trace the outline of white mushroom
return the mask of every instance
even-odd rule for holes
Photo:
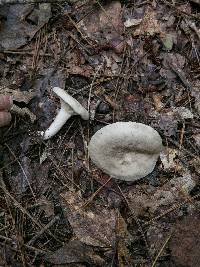
[[[131,122],[117,122],[102,128],[93,135],[89,144],[89,154],[92,160],[95,164],[97,166],[112,177],[127,181],[134,181],[143,177],[144,177],[153,171],[158,158],[159,154],[162,149],[162,140],[158,132],[151,127],[141,123]]]
[[[71,116],[76,115],[80,115],[84,120],[88,120],[89,118],[89,114],[87,110],[75,99],[67,93],[62,89],[58,87],[53,87],[53,91],[60,99],[61,107],[57,115],[52,123],[49,127],[45,132],[41,132],[41,134],[45,140],[50,138],[54,136],[62,127]]]

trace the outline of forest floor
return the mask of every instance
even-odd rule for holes
[[[200,267],[200,261],[200,179],[200,118],[200,1],[157,0],[113,1],[86,0],[51,3],[5,4],[0,5],[0,93],[13,95],[15,107],[10,127],[1,128],[0,138],[0,266],[20,267],[25,266],[68,266],[75,267],[94,266],[181,267]],[[131,121],[140,122],[151,126],[158,131],[162,138],[164,147],[154,171],[146,177],[135,182],[125,182],[110,178],[89,161],[87,146],[92,135],[102,127],[117,121]],[[78,116],[71,117],[58,134],[46,142],[38,136],[38,131],[47,129],[60,106],[59,100],[52,92],[53,86],[59,86],[75,97],[90,113],[90,121],[84,121]]]

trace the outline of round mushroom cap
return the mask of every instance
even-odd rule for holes
[[[72,108],[73,113],[81,116],[83,118],[81,119],[88,120],[89,118],[89,114],[87,110],[74,98],[71,96],[64,90],[58,87],[54,87],[53,90],[53,91],[60,99],[62,101],[67,105],[68,105],[71,110]]]
[[[88,148],[90,157],[95,164],[97,166],[112,177],[127,181],[134,181],[143,177],[152,172],[156,164],[159,154],[162,149],[162,140],[158,132],[151,127],[141,123],[131,122],[116,122],[102,128],[93,135]]]

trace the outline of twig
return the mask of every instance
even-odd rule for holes
[[[51,161],[55,167],[56,169],[60,174],[60,175],[68,180],[72,183],[73,183],[73,184],[75,187],[83,192],[83,190],[79,187],[81,186],[79,186],[74,182],[73,182],[71,178],[67,177],[66,176],[64,173],[57,164],[51,156],[48,157],[52,160]],[[67,186],[68,189],[70,189],[66,184],[64,185]]]
[[[186,88],[187,89],[190,91],[192,91],[192,89],[193,89],[191,84],[187,79],[184,72],[178,67],[176,66],[171,62],[169,62],[170,64],[171,69],[175,72],[175,74],[179,77],[183,84]]]
[[[94,83],[99,72],[102,67],[101,65],[100,65],[95,73],[95,74],[93,78],[92,82],[90,86],[88,99],[87,108],[90,115],[90,110],[91,96]],[[88,124],[88,132],[87,130],[88,135],[87,137],[89,142],[90,136],[90,119],[89,117]],[[87,153],[88,171],[89,169],[89,153]]]
[[[36,198],[36,197],[34,193],[28,178],[21,163],[20,162],[17,158],[13,151],[11,149],[6,143],[5,145],[8,149],[9,151],[12,155],[17,161],[21,169],[27,183],[34,198],[35,200]]]
[[[163,251],[170,239],[172,235],[172,233],[171,233],[166,240],[158,253],[151,267],[155,267],[156,264],[158,259],[161,255]]]
[[[103,185],[96,190],[93,194],[93,195],[80,207],[84,209],[85,208],[90,204],[97,195],[105,186],[105,185],[109,183],[109,182],[112,178],[111,176]]]
[[[59,216],[55,216],[50,222],[43,227],[43,229],[42,229],[29,241],[26,245],[30,246],[31,245],[47,230],[59,219]]]
[[[118,186],[120,185],[117,185],[119,190],[121,194],[121,195],[125,201],[130,210],[133,217],[138,227],[138,229],[140,233],[145,244],[146,248],[148,252],[149,257],[152,263],[152,258],[148,243],[144,234],[144,232],[140,223],[134,211],[135,210],[130,209],[130,205],[129,205],[128,201],[124,195],[120,187]]]
[[[160,215],[155,217],[149,221],[144,223],[144,226],[149,225],[154,222],[158,220],[166,215],[170,213],[178,208],[179,208],[189,202],[190,201],[193,205],[195,204],[191,201],[194,200],[199,197],[200,197],[200,194],[197,194],[197,195],[191,198],[187,198],[186,200],[181,203],[176,204],[170,208],[166,211],[164,212]]]
[[[9,193],[5,186],[3,182],[3,180],[1,180],[1,183],[0,188],[2,188],[2,189],[7,196],[11,199],[15,207],[19,208],[22,212],[23,213],[27,215],[27,217],[29,217],[32,221],[36,225],[41,229],[44,227],[39,223],[35,219],[20,203]]]
[[[42,254],[44,254],[48,251],[44,251],[34,247],[30,246],[26,244],[22,244],[22,246],[37,253]],[[2,239],[6,242],[8,242],[12,244],[15,243],[17,243],[17,241],[7,237],[0,235],[0,239]]]
[[[185,155],[188,155],[195,158],[196,159],[200,162],[199,156],[197,156],[192,153],[187,149],[185,149],[182,145],[181,150]],[[176,141],[171,138],[168,138],[169,141],[178,148],[180,147],[180,144]]]
[[[24,50],[26,51],[17,51],[7,50],[3,50],[1,51],[0,49],[0,53],[9,54],[24,55],[28,55],[33,56],[34,54],[34,52],[28,51]],[[39,55],[41,56],[52,57],[52,55],[48,53],[46,53],[40,52]]]

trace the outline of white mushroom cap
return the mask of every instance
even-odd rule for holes
[[[45,132],[41,132],[41,134],[45,140],[50,138],[54,136],[62,127],[66,122],[72,115],[80,115],[84,120],[88,120],[89,118],[89,114],[87,110],[75,99],[67,93],[62,89],[58,87],[53,87],[53,92],[60,98],[61,106],[61,107],[56,117],[52,123],[49,127]]]
[[[105,172],[115,178],[127,181],[134,181],[143,177],[152,172],[156,164],[159,154],[162,149],[162,140],[158,132],[151,127],[141,123],[131,122],[117,122],[104,127],[95,133],[92,137],[88,147],[90,156],[95,165],[97,166]]]

